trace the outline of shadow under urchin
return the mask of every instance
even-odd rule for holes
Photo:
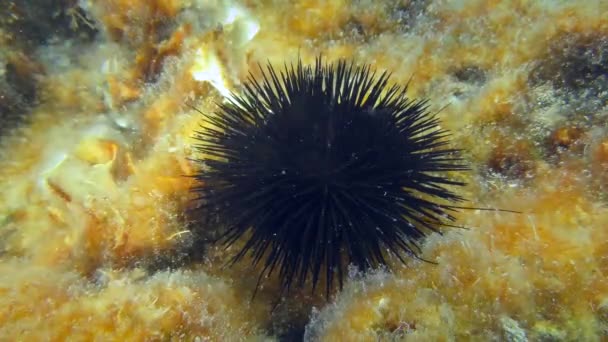
[[[420,258],[419,239],[454,223],[453,212],[461,208],[454,204],[464,200],[449,188],[465,184],[450,179],[449,172],[468,170],[459,156],[459,150],[449,147],[448,132],[440,128],[438,118],[428,110],[427,100],[410,99],[406,95],[407,86],[390,85],[389,73],[376,74],[368,65],[357,66],[342,60],[332,64],[324,62],[319,56],[313,66],[304,66],[301,60],[278,71],[269,64],[257,79],[251,73],[239,93],[226,100],[213,115],[204,115],[204,123],[196,134],[199,169],[196,174],[197,214],[202,220],[216,218],[223,229],[218,241],[227,247],[242,239],[242,248],[235,253],[231,261],[236,262],[248,255],[254,264],[262,267],[256,290],[264,277],[278,271],[282,290],[287,291],[294,286],[303,287],[308,278],[314,291],[321,279],[325,279],[327,297],[337,278],[340,289],[349,263],[365,270],[387,264],[389,254],[405,263],[407,257]],[[200,223],[197,229],[205,229],[205,224]]]

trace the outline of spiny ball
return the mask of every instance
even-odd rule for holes
[[[390,256],[404,262],[406,256],[418,257],[420,253],[419,241],[429,233],[450,225],[454,218],[451,213],[460,207],[453,205],[463,199],[450,189],[465,184],[449,179],[449,172],[466,170],[457,150],[449,147],[448,132],[440,128],[438,118],[429,112],[427,101],[411,99],[406,96],[407,86],[390,85],[388,72],[376,74],[368,64],[360,66],[341,60],[335,63],[326,63],[319,56],[313,66],[304,66],[301,60],[277,71],[272,65],[260,69],[261,77],[250,74],[239,93],[234,93],[211,115],[204,115],[204,123],[196,134],[200,168],[195,176],[199,182],[195,189],[201,216],[218,218],[224,230],[219,240],[227,246],[243,241],[231,261],[236,262],[249,255],[254,265],[261,265],[260,280],[277,271],[284,292],[295,286],[301,287],[310,279],[313,291],[324,278],[328,295],[337,278],[341,289],[348,264],[352,264],[363,270],[388,264]]]

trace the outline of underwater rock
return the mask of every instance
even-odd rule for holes
[[[96,35],[97,30],[90,19],[88,19],[86,12],[80,8],[77,1],[71,0],[48,0],[26,1],[7,0],[7,2],[2,5],[4,9],[0,15],[0,26],[11,33],[15,41],[32,46],[45,43],[51,38],[56,37],[61,39],[72,38],[82,38],[86,40],[92,39]]]

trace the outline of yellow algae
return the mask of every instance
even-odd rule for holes
[[[117,105],[121,105],[127,102],[137,100],[141,94],[141,90],[136,87],[128,82],[118,80],[115,76],[110,75],[108,78],[108,86],[110,95],[114,104]]]
[[[0,316],[0,334],[26,340],[61,340],[68,339],[87,340],[93,338],[129,340],[162,339],[172,339],[191,340],[195,338],[218,340],[236,340],[246,336],[262,336],[257,325],[246,322],[245,317],[261,311],[259,307],[238,304],[238,295],[220,280],[211,278],[199,272],[159,273],[149,279],[138,269],[127,273],[99,271],[97,283],[91,283],[75,274],[63,272],[47,268],[38,268],[12,262],[3,262],[0,267],[5,272],[16,266],[20,266],[19,271],[12,271],[12,277],[0,279],[1,304],[5,308]]]
[[[403,269],[396,278],[409,280],[405,282],[391,281],[384,285],[368,284],[368,292],[345,290],[337,304],[343,307],[341,315],[353,316],[354,321],[368,317],[359,306],[380,291],[396,309],[414,313],[409,319],[417,321],[415,330],[421,330],[419,337],[428,338],[448,327],[434,324],[433,315],[423,312],[417,314],[417,308],[425,308],[433,302],[425,300],[420,303],[420,291],[428,289],[452,310],[456,311],[456,333],[463,333],[470,329],[496,329],[496,322],[487,315],[506,314],[522,322],[536,314],[553,319],[564,327],[559,334],[573,338],[594,338],[598,336],[592,323],[581,329],[579,317],[586,317],[591,323],[593,314],[592,307],[583,303],[594,303],[597,290],[605,290],[606,284],[604,276],[596,272],[594,262],[585,246],[591,245],[591,238],[600,241],[606,233],[597,230],[587,232],[583,221],[579,227],[569,220],[575,217],[581,217],[580,210],[587,211],[588,222],[605,222],[608,217],[602,210],[570,194],[567,198],[577,201],[548,206],[544,200],[527,204],[534,214],[534,222],[523,222],[521,217],[511,224],[498,231],[499,225],[490,230],[482,229],[466,232],[468,236],[464,240],[449,233],[446,239],[432,239],[425,252],[426,257],[439,261],[439,266],[419,263]],[[323,334],[329,341],[353,330],[374,331],[373,321],[369,320],[367,326],[354,326],[341,319],[331,319]],[[578,239],[562,235],[565,229],[583,235]],[[572,312],[564,311],[564,307],[572,308]],[[428,327],[433,327],[434,331],[427,331]],[[412,339],[419,333],[413,332]],[[533,209],[530,205],[542,207]],[[507,241],[507,236],[514,237]]]

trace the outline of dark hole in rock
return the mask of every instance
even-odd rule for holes
[[[490,171],[497,173],[510,179],[522,179],[527,172],[530,168],[529,162],[523,159],[519,156],[514,154],[510,154],[506,155],[496,155],[491,158],[488,164]]]
[[[476,85],[480,85],[486,82],[487,76],[485,70],[477,66],[471,65],[473,66],[467,66],[455,69],[452,74],[457,80],[461,82],[468,83]]]
[[[37,97],[37,88],[39,79],[43,72],[42,66],[22,53],[15,52],[10,54],[7,61],[4,66],[4,72],[0,79],[0,136],[5,134],[9,130],[15,127],[23,121],[27,113],[29,108],[35,104]]]
[[[402,28],[406,31],[410,29],[415,26],[420,18],[426,13],[429,2],[428,0],[403,0],[397,2],[394,9],[391,14],[392,18],[401,24]]]
[[[355,17],[351,17],[347,23],[345,28],[344,31],[348,34],[355,37],[359,36],[363,37],[366,36],[365,28],[364,28],[362,23]]]
[[[491,153],[487,162],[488,171],[502,176],[508,179],[515,180],[523,180],[534,177],[536,170],[535,162],[533,157],[534,151],[532,147],[528,141],[510,141],[506,139],[498,144]]]
[[[36,96],[37,79],[39,74],[41,74],[41,68],[37,67],[37,64],[24,56],[16,56],[7,63],[5,68],[6,72],[5,74],[7,85],[15,90],[21,96],[24,101],[31,102],[35,100]]]
[[[17,125],[22,121],[24,112],[26,107],[20,95],[11,88],[8,87],[0,80],[0,138]]]
[[[1,5],[2,9],[0,12],[0,26],[4,27],[13,34],[16,39],[24,40],[31,45],[43,44],[53,37],[68,38],[84,38],[88,40],[94,38],[98,31],[94,26],[92,21],[88,19],[85,12],[78,6],[76,1],[72,0],[49,0],[27,1],[9,0]]]
[[[592,113],[605,106],[608,99],[608,37],[595,34],[576,34],[568,33],[560,35],[548,46],[547,50],[535,64],[529,75],[529,84],[534,87],[545,84],[551,85],[554,89],[559,100],[575,111],[581,113]]]
[[[537,85],[541,83],[549,82],[556,88],[576,90],[586,88],[593,90],[597,90],[598,86],[606,86],[606,79],[608,72],[608,37],[583,35],[566,35],[565,37],[561,37],[555,42],[549,46],[547,53],[537,64],[530,74],[530,80],[532,85]]]
[[[548,159],[553,159],[563,153],[568,152],[581,155],[583,153],[585,133],[584,129],[576,126],[563,126],[555,129],[547,139],[545,143],[545,147],[549,156]]]

